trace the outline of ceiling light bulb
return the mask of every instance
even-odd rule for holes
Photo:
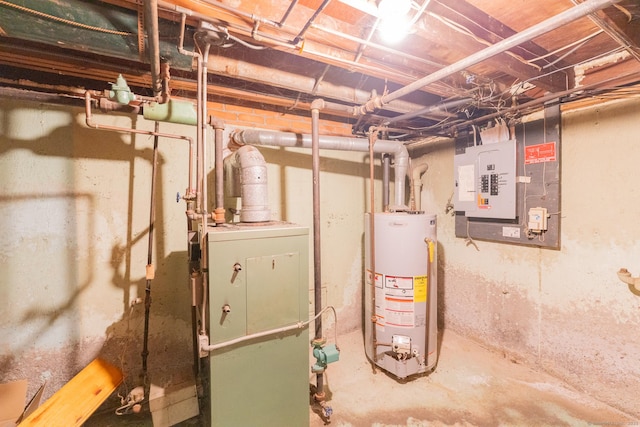
[[[378,16],[382,19],[391,16],[401,16],[405,15],[410,11],[411,7],[411,0],[378,0]]]
[[[381,39],[388,44],[396,44],[409,34],[409,18],[405,15],[400,16],[390,16],[380,21],[378,29]]]

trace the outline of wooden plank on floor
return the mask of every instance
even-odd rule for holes
[[[88,365],[52,396],[41,406],[19,425],[25,426],[81,426],[89,417],[116,388],[123,380],[122,371],[99,358],[93,361]]]

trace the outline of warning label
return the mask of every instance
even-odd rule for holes
[[[525,151],[525,164],[532,164],[555,161],[557,160],[556,151],[556,142],[550,142],[546,143],[534,145],[524,147]]]

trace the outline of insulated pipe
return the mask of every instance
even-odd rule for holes
[[[375,92],[338,85],[324,80],[319,83],[314,77],[306,76],[236,59],[228,58],[216,61],[214,57],[208,65],[209,72],[218,75],[237,78],[253,82],[262,83],[267,79],[269,85],[285,89],[309,94],[313,93],[317,97],[331,99],[352,104],[366,102],[375,96]],[[401,114],[418,110],[424,108],[424,104],[421,104],[403,100],[397,100],[384,106],[385,110]],[[349,107],[344,110],[353,116],[354,107]]]
[[[247,129],[235,133],[231,136],[235,142],[241,145],[245,144],[284,147],[291,147],[312,148],[312,136],[288,132],[282,132],[264,131]],[[387,153],[394,156],[395,162],[395,174],[394,178],[395,192],[395,206],[400,207],[405,206],[405,178],[407,174],[409,157],[406,147],[401,142],[386,140],[379,140],[375,142],[374,153]],[[365,152],[369,152],[369,143],[367,139],[319,135],[319,149]]]
[[[487,59],[533,39],[537,37],[596,11],[616,3],[622,0],[588,0],[576,6],[501,41],[420,79],[400,89],[385,95],[376,97],[368,101],[359,107],[355,107],[354,114],[366,114],[383,107],[388,103],[445,78],[455,73],[462,71]]]
[[[315,330],[315,340],[322,340],[322,318],[318,315],[321,311],[322,303],[321,256],[321,239],[320,212],[320,157],[319,118],[319,112],[323,105],[322,99],[315,99],[311,105],[312,129],[312,167],[313,189],[313,235],[314,269],[314,310],[316,315]],[[320,401],[324,400],[324,379],[323,372],[316,373],[316,399]]]

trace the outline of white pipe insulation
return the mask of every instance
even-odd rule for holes
[[[283,147],[289,147],[312,148],[312,136],[289,132],[279,132],[255,130],[243,130],[234,133],[231,138],[240,145],[257,145]],[[377,140],[374,146],[374,153],[386,153],[394,156],[395,174],[394,184],[395,188],[395,208],[406,208],[405,199],[405,178],[407,174],[409,162],[409,155],[405,146],[399,142],[387,140]],[[320,135],[319,140],[319,149],[365,152],[369,152],[369,143],[367,139]]]

